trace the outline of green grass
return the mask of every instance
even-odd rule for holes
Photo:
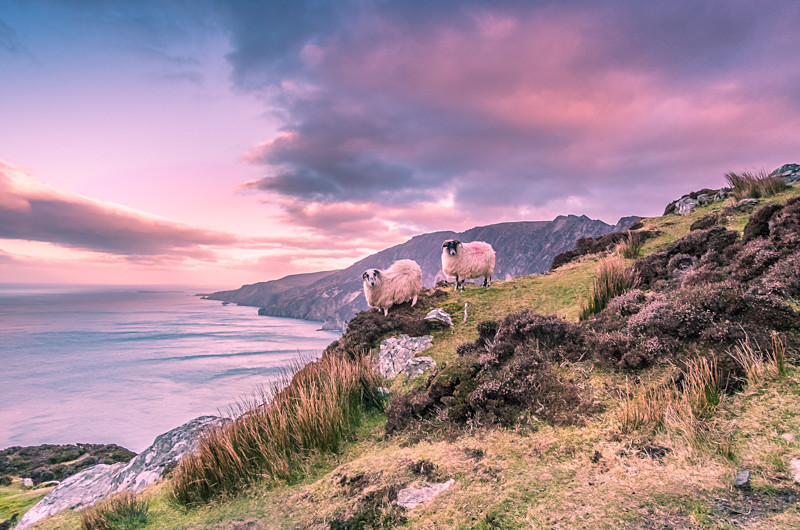
[[[0,486],[0,521],[10,519],[16,513],[19,519],[32,507],[48,493],[53,489],[52,487],[31,489],[23,487],[21,479],[15,479],[10,486]]]

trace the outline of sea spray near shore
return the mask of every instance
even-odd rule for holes
[[[193,294],[203,289],[191,290],[124,288],[74,290],[45,288],[27,289],[0,286],[0,355],[4,369],[0,375],[4,398],[0,404],[0,446],[82,442],[115,443],[140,452],[155,436],[194,417],[226,410],[237,398],[249,395],[256,385],[267,383],[299,358],[315,358],[338,334],[319,331],[319,322],[257,316],[253,309],[203,300]]]

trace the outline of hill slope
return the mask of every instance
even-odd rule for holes
[[[494,279],[503,280],[547,271],[555,256],[572,248],[580,237],[595,237],[626,228],[637,221],[639,217],[624,217],[615,225],[581,216],[558,216],[552,221],[508,222],[473,228],[464,232],[442,231],[415,236],[410,240],[367,257],[340,271],[289,276],[275,281],[246,285],[239,289],[214,293],[206,298],[260,307],[259,315],[299,318],[310,320],[328,320],[332,327],[340,327],[342,322],[350,320],[357,312],[368,308],[362,293],[361,273],[368,268],[385,268],[398,259],[408,258],[417,261],[423,270],[423,285],[429,288],[444,278],[441,269],[441,243],[448,239],[459,239],[463,241],[481,240],[490,243],[495,249],[498,256]]]

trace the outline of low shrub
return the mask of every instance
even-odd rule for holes
[[[367,358],[325,354],[318,360],[307,364],[294,375],[285,387],[272,393],[274,397],[263,395],[248,407],[243,406],[243,413],[233,421],[206,434],[200,441],[197,452],[181,460],[172,479],[173,496],[181,503],[188,505],[205,503],[222,493],[234,492],[255,479],[289,480],[301,472],[309,457],[318,452],[335,452],[361,422],[366,410],[383,405],[377,390],[382,380],[372,369]]]
[[[148,501],[128,491],[123,491],[90,507],[80,511],[81,528],[85,530],[131,530],[144,526],[147,522],[149,507]]]

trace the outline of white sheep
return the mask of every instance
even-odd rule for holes
[[[480,241],[464,243],[457,240],[446,240],[442,246],[442,270],[446,276],[456,276],[456,285],[454,290],[459,289],[463,290],[465,280],[483,277],[484,281],[483,286],[488,288],[494,272],[495,262],[495,252],[490,244]]]
[[[416,303],[421,287],[422,272],[420,267],[415,261],[408,259],[395,261],[387,270],[369,269],[362,274],[364,293],[369,306],[373,308],[380,308],[384,310],[384,316],[388,315],[388,310],[392,305],[400,304],[412,299],[412,308]]]

